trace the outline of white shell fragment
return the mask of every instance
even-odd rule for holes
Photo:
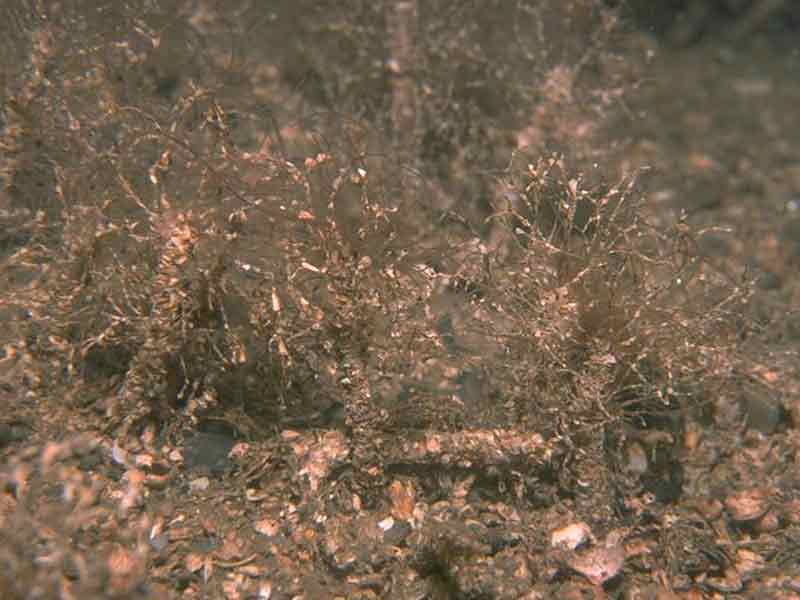
[[[574,550],[583,545],[591,539],[591,531],[588,525],[583,522],[577,522],[556,530],[551,533],[551,546],[554,548],[561,548],[570,550]]]

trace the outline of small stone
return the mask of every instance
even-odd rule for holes
[[[800,525],[800,499],[793,499],[786,503],[783,507],[784,515],[789,524],[796,526],[796,525]]]
[[[626,469],[630,472],[637,475],[642,475],[646,473],[648,469],[648,462],[647,453],[643,446],[637,442],[633,442],[626,447]]]
[[[702,517],[708,521],[713,521],[720,517],[722,513],[723,507],[722,503],[715,498],[705,497],[699,497],[691,500],[691,505]]]
[[[704,585],[716,591],[726,594],[731,594],[739,592],[743,589],[743,583],[741,578],[734,569],[727,569],[724,577],[709,577],[704,580]]]
[[[768,496],[765,490],[761,488],[751,488],[728,496],[725,501],[725,507],[728,513],[734,521],[739,523],[753,521],[765,515],[769,508]]]
[[[263,575],[264,570],[255,565],[244,565],[237,570],[247,576],[253,578],[259,577]]]
[[[210,485],[210,481],[208,477],[200,477],[191,481],[189,485],[192,492],[195,493],[207,490]]]
[[[266,518],[256,522],[254,525],[254,529],[261,534],[270,537],[277,535],[280,531],[280,523],[272,519]]]
[[[166,489],[170,482],[172,478],[167,474],[150,474],[146,476],[145,485],[151,489]]]
[[[592,585],[601,585],[617,576],[622,569],[625,559],[625,552],[619,545],[609,547],[596,547],[587,552],[576,555],[568,560],[569,567],[586,578]]]
[[[757,533],[773,533],[779,530],[782,525],[780,515],[774,510],[769,510],[766,514],[756,521],[754,528]]]
[[[412,529],[408,522],[400,520],[393,523],[392,527],[385,531],[383,538],[384,542],[392,546],[398,546],[412,533]]]

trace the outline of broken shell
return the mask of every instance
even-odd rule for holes
[[[727,594],[736,593],[743,589],[743,583],[741,578],[735,570],[736,569],[727,569],[724,577],[710,577],[702,579],[702,583],[713,590]]]
[[[551,546],[555,548],[561,548],[573,550],[586,543],[591,537],[591,531],[588,525],[582,522],[578,522],[556,530],[551,533]]]
[[[693,499],[691,505],[702,517],[708,521],[713,521],[717,519],[721,516],[723,508],[722,503],[717,499],[704,496]]]
[[[800,524],[800,499],[795,499],[788,502],[784,505],[784,513],[787,520],[789,524],[794,525]]]
[[[601,585],[618,575],[624,565],[625,557],[625,552],[619,545],[609,547],[596,547],[589,551],[568,559],[567,564],[575,571],[583,576],[594,585]]]
[[[746,522],[755,520],[765,515],[769,508],[768,493],[762,488],[752,488],[728,496],[725,501],[725,508],[732,519],[736,522]]]
[[[168,486],[171,480],[170,475],[166,474],[151,474],[146,476],[145,483],[146,486],[151,489],[155,489],[159,490],[164,489]]]
[[[753,551],[743,548],[736,551],[735,569],[741,576],[749,579],[757,575],[767,567],[767,562],[763,556]]]
[[[770,510],[759,519],[758,519],[754,526],[755,531],[759,533],[773,533],[777,531],[781,528],[781,519],[779,514],[774,510]]]

